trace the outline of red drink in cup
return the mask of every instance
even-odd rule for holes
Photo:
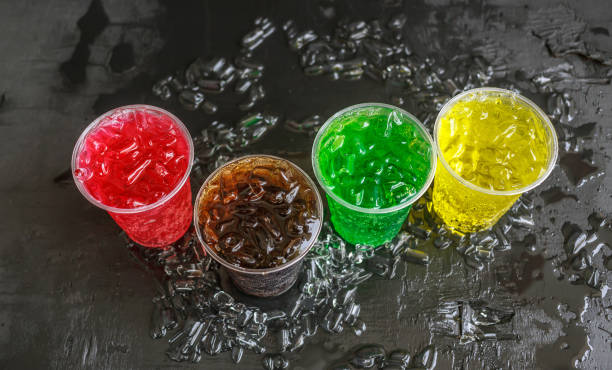
[[[102,115],[89,125],[79,138],[73,152],[72,167],[75,183],[83,195],[93,204],[107,211],[132,240],[144,246],[155,247],[165,246],[179,239],[189,227],[192,219],[191,191],[189,177],[194,155],[193,142],[187,129],[177,117],[162,109],[146,105],[132,105],[114,109]]]

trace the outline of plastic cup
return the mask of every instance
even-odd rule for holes
[[[208,254],[224,268],[235,285],[246,294],[263,297],[278,296],[291,288],[296,281],[304,258],[317,241],[322,225],[324,212],[321,198],[314,183],[307,174],[296,165],[289,161],[281,158],[269,155],[248,155],[233,160],[216,169],[204,182],[196,197],[193,218],[198,238]],[[203,195],[213,181],[223,171],[231,171],[233,167],[240,164],[246,160],[263,160],[267,166],[273,166],[275,162],[282,162],[283,165],[288,166],[301,178],[301,182],[308,185],[313,194],[318,218],[318,226],[313,232],[308,245],[303,248],[299,255],[279,266],[261,269],[240,267],[230,263],[217,253],[217,251],[206,242],[201,229],[200,206]]]
[[[475,232],[492,227],[508,210],[523,193],[532,189],[539,185],[550,175],[556,162],[558,153],[558,145],[556,133],[547,115],[536,105],[528,99],[514,92],[502,89],[485,87],[466,91],[456,96],[444,105],[438,115],[435,123],[434,134],[440,165],[438,165],[433,188],[433,206],[436,212],[450,228],[460,232]],[[483,188],[472,183],[463,178],[453,170],[446,160],[440,147],[439,137],[441,129],[441,120],[452,107],[459,102],[474,99],[475,96],[488,97],[499,97],[504,104],[513,99],[519,102],[537,117],[535,124],[541,125],[545,132],[548,155],[546,168],[540,176],[532,182],[514,190],[499,191]]]
[[[379,246],[391,240],[398,233],[408,214],[412,204],[422,196],[431,184],[434,176],[436,165],[436,157],[435,148],[431,136],[417,118],[400,108],[390,105],[378,103],[364,103],[348,107],[336,113],[326,121],[319,131],[314,142],[312,152],[312,163],[315,175],[326,195],[331,215],[331,221],[336,231],[342,238],[351,243],[374,246]],[[342,120],[353,115],[361,119],[360,114],[376,114],[383,111],[392,110],[403,124],[410,124],[421,140],[426,144],[428,151],[428,171],[418,174],[425,179],[415,194],[402,202],[386,208],[368,208],[355,205],[340,197],[326,181],[322,173],[320,159],[322,138],[327,137],[328,131],[339,129]],[[416,154],[407,150],[405,157]],[[385,145],[384,139],[378,145]],[[403,153],[393,153],[399,155]]]
[[[194,149],[192,140],[188,130],[178,118],[169,112],[157,107],[146,105],[129,105],[111,110],[98,117],[83,131],[74,148],[72,158],[72,168],[73,176],[76,186],[85,198],[94,205],[106,211],[134,242],[149,247],[162,247],[168,245],[177,240],[186,232],[192,222],[192,213],[191,190],[189,176],[194,158]],[[103,119],[119,114],[129,114],[133,112],[154,115],[158,115],[171,119],[185,139],[189,148],[187,169],[177,184],[163,197],[151,204],[141,206],[134,208],[118,208],[106,205],[92,196],[86,187],[76,176],[76,171],[79,167],[78,163],[80,154],[84,147],[84,143],[87,137],[92,131],[100,126]]]

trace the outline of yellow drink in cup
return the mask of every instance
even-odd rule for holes
[[[461,232],[475,232],[493,226],[524,192],[534,188],[544,181],[552,171],[557,158],[558,146],[556,133],[547,115],[530,100],[512,91],[494,88],[480,88],[464,92],[451,99],[442,109],[436,119],[434,135],[438,152],[438,162],[433,191],[433,206],[436,212],[449,227]]]

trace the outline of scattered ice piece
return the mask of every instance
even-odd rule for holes
[[[254,107],[257,102],[265,98],[266,94],[263,86],[258,84],[250,87],[248,91],[248,96],[246,100],[240,104],[239,103],[239,108],[244,111],[249,110]]]
[[[418,264],[427,265],[431,262],[428,254],[422,251],[414,249],[407,248],[404,252],[402,256],[403,259],[409,262],[415,263]]]
[[[264,369],[269,370],[281,370],[285,369],[289,367],[289,361],[281,354],[268,354],[263,357],[262,362]]]
[[[351,363],[360,368],[370,368],[378,364],[382,364],[386,353],[384,347],[378,345],[373,344],[369,345],[365,345],[355,350],[354,356]]]

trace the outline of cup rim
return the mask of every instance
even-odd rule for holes
[[[301,261],[309,252],[317,242],[323,223],[324,211],[321,197],[314,182],[307,173],[294,163],[286,159],[272,155],[264,154],[251,154],[239,157],[227,162],[213,171],[205,180],[199,190],[195,199],[195,204],[193,208],[194,216],[194,226],[200,244],[204,247],[206,252],[216,261],[229,270],[236,272],[253,275],[264,275],[277,272],[285,269]],[[318,227],[313,233],[312,241],[310,245],[305,248],[302,253],[291,260],[278,266],[260,269],[242,267],[233,265],[217,254],[215,250],[206,243],[203,237],[199,222],[200,198],[206,185],[222,170],[228,166],[234,163],[251,158],[260,158],[263,157],[286,162],[301,174],[314,192],[316,205],[320,220]]]
[[[435,143],[436,149],[439,154],[438,157],[443,166],[452,176],[462,184],[472,190],[491,195],[517,195],[528,191],[536,187],[546,180],[553,170],[557,161],[558,155],[558,140],[557,135],[548,115],[542,111],[542,109],[529,99],[520,94],[510,90],[506,89],[491,87],[481,87],[468,90],[458,94],[448,101],[442,108],[438,114],[435,122],[434,131]],[[502,191],[487,189],[476,185],[464,179],[452,169],[445,159],[439,146],[439,132],[442,118],[451,107],[459,100],[467,95],[476,92],[493,92],[508,96],[514,97],[526,104],[536,112],[544,122],[544,128],[549,132],[552,143],[552,146],[546,171],[531,183],[518,189]]]
[[[74,182],[81,193],[89,202],[96,206],[109,212],[121,214],[133,214],[147,211],[162,205],[172,198],[178,193],[189,178],[194,159],[194,146],[192,138],[188,130],[181,120],[173,114],[161,108],[145,104],[134,104],[114,108],[106,112],[99,116],[85,128],[79,137],[73,149],[71,164],[71,169]],[[75,171],[78,167],[78,158],[88,134],[94,129],[97,128],[101,120],[121,110],[129,110],[127,109],[138,110],[152,110],[167,116],[171,118],[178,127],[185,137],[189,148],[189,162],[183,176],[173,189],[173,190],[153,203],[134,208],[119,208],[106,205],[92,196],[81,181],[75,176]]]
[[[319,130],[314,141],[311,154],[311,159],[314,172],[318,182],[328,196],[343,206],[357,212],[371,214],[384,214],[389,213],[403,209],[411,205],[419,199],[420,199],[430,186],[434,178],[437,165],[437,149],[431,136],[420,120],[410,113],[401,108],[389,104],[372,102],[367,102],[349,106],[337,112],[330,117],[326,121]],[[389,108],[395,110],[410,118],[415,124],[431,147],[430,164],[430,170],[428,176],[421,189],[412,197],[404,203],[385,208],[366,208],[354,205],[341,198],[328,188],[323,180],[318,161],[318,155],[317,148],[321,140],[323,134],[336,118],[350,111],[365,107],[376,107]]]

